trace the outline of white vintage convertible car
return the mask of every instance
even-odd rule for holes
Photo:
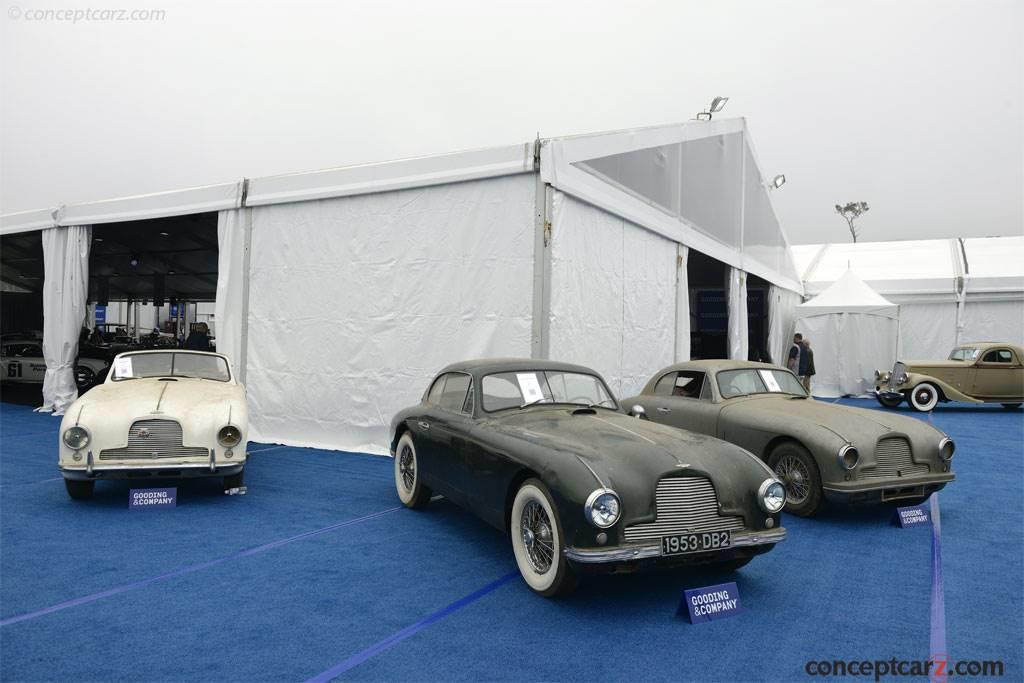
[[[228,359],[221,354],[179,350],[126,352],[116,357],[105,381],[70,405],[63,418],[59,438],[59,466],[71,498],[90,497],[97,479],[156,479],[207,476],[224,478],[224,488],[241,487],[247,454],[248,413],[244,387],[236,382]]]

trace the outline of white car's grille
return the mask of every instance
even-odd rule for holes
[[[865,469],[861,474],[861,478],[886,478],[905,477],[930,473],[930,467],[926,464],[920,464],[913,461],[911,448],[909,442],[904,437],[887,437],[878,441],[876,448],[876,453],[877,466]]]
[[[719,514],[717,496],[710,481],[702,477],[670,477],[659,480],[656,491],[656,518],[654,522],[630,526],[625,529],[625,539],[630,542],[660,539],[664,535],[693,532],[735,530],[744,529],[744,518],[736,516],[723,516]]]
[[[156,459],[205,458],[209,457],[209,450],[201,447],[184,447],[181,425],[174,420],[153,419],[137,421],[132,424],[129,431],[127,447],[101,450],[99,460]]]

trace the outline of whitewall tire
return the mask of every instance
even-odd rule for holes
[[[939,400],[939,392],[936,386],[928,382],[922,382],[909,391],[909,403],[914,410],[921,412],[929,412],[934,409]]]
[[[411,434],[406,431],[400,439],[395,452],[394,463],[394,472],[396,489],[401,502],[407,507],[414,509],[422,508],[429,502],[431,495],[431,490],[422,484],[416,447]]]
[[[568,594],[576,587],[576,579],[564,554],[564,538],[558,515],[547,487],[537,479],[529,479],[520,486],[513,501],[510,519],[510,532],[514,555],[523,579],[532,590],[545,597]]]

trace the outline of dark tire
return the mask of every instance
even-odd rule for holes
[[[940,394],[938,388],[934,385],[928,382],[921,382],[908,392],[907,400],[913,410],[920,412],[929,412],[935,408],[940,399]]]
[[[1002,403],[1002,407],[1008,410],[1015,410],[1021,407],[1022,403]]]
[[[725,572],[730,572],[737,571],[751,562],[754,557],[747,557],[743,558],[739,558],[721,562],[711,565],[716,569]]]
[[[95,484],[95,480],[76,480],[64,479],[67,492],[71,498],[76,500],[87,499],[91,497],[93,493]]]
[[[244,485],[244,468],[243,470],[235,474],[223,476],[223,488],[226,490],[241,487]]]
[[[895,408],[899,406],[903,401],[903,397],[884,397],[880,395],[876,395],[876,398],[879,404],[887,408]]]
[[[565,538],[553,497],[544,483],[537,479],[528,479],[521,484],[514,498],[510,518],[510,533],[514,556],[523,579],[534,592],[544,597],[561,597],[569,594],[578,586],[578,579],[565,555]]]
[[[773,449],[769,459],[769,464],[786,488],[787,500],[784,511],[798,516],[809,517],[817,513],[823,499],[821,477],[817,464],[805,447],[793,441],[788,441],[780,444]]]
[[[405,506],[411,509],[422,509],[429,503],[432,493],[430,489],[421,482],[420,469],[415,443],[410,432],[405,432],[400,439],[395,454],[394,472],[396,489],[400,499]]]

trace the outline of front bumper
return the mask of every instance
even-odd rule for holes
[[[950,472],[904,479],[889,479],[878,481],[859,481],[826,485],[822,487],[827,498],[833,501],[852,504],[863,503],[884,502],[925,497],[943,488],[948,483],[955,479],[955,473]]]
[[[154,477],[175,478],[216,477],[235,475],[242,471],[247,460],[247,453],[238,462],[228,462],[218,461],[215,457],[215,453],[211,448],[208,460],[204,461],[139,463],[97,464],[90,449],[83,465],[74,467],[59,465],[60,472],[65,479],[74,480],[121,479],[138,479]]]
[[[904,395],[902,392],[887,388],[886,389],[876,388],[875,393],[876,397],[880,397],[884,399],[893,400],[900,400],[904,399]]]
[[[606,548],[582,548],[568,547],[565,551],[566,558],[575,563],[591,565],[596,564],[611,564],[649,560],[658,560],[678,564],[698,564],[712,561],[727,560],[737,556],[748,556],[767,552],[775,544],[785,539],[787,531],[782,527],[760,531],[748,531],[733,533],[731,544],[728,548],[689,554],[663,556],[660,543],[632,544]]]

